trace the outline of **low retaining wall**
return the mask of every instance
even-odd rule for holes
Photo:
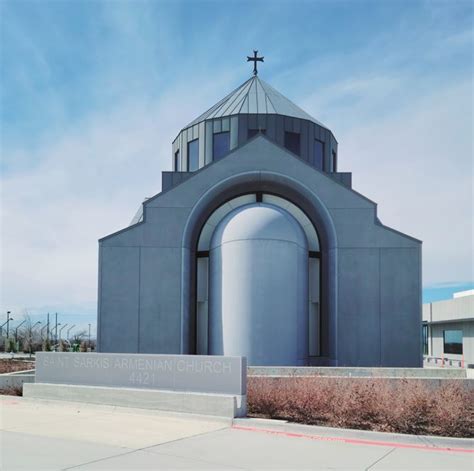
[[[15,388],[21,387],[25,383],[33,383],[35,380],[34,370],[28,370],[26,371],[14,372],[10,373],[0,374],[0,389]]]
[[[40,399],[89,403],[94,404],[109,405],[174,412],[232,418],[246,416],[246,396],[240,396],[159,390],[119,388],[87,386],[35,383],[24,385],[23,390],[24,397]]]
[[[262,367],[254,366],[248,368],[248,376],[273,376],[277,377],[296,376],[312,376],[376,378],[417,378],[422,379],[426,378],[443,379],[466,379],[466,369],[419,368],[375,368],[353,367]]]
[[[144,408],[228,417],[245,416],[247,402],[246,398],[247,368],[245,357],[181,355],[93,353],[58,353],[40,352],[36,357],[35,384],[29,384],[24,387],[24,396],[44,399],[65,400]]]
[[[373,380],[379,380],[391,386],[398,387],[402,387],[411,383],[421,383],[431,389],[436,390],[449,383],[456,383],[469,390],[474,390],[474,379],[458,378],[443,378],[417,377],[373,377],[351,376],[320,376],[321,380],[323,380],[327,383],[333,383],[344,387],[343,385],[348,383],[352,384],[358,382],[363,382]],[[249,375],[248,380],[252,381],[253,379],[264,378],[275,381],[275,385],[279,381],[290,380],[293,378],[318,378],[318,376],[302,375],[299,376],[295,375],[291,376],[287,375],[280,376],[270,375]]]

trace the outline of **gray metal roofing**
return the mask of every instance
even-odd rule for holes
[[[238,114],[276,114],[294,117],[311,121],[323,127],[327,128],[325,125],[318,121],[257,76],[253,76],[208,110],[186,126],[186,128],[205,120]]]

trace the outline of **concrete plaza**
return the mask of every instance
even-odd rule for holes
[[[406,436],[302,426],[252,419],[231,419],[208,418],[108,406],[36,400],[3,395],[0,399],[0,469],[46,470],[145,469],[300,469],[375,470],[386,469],[413,470],[417,469],[470,470],[474,468],[473,442],[469,440]]]

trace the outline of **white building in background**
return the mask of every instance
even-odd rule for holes
[[[452,299],[423,304],[423,354],[428,362],[447,365],[460,366],[474,365],[474,290],[455,293]]]

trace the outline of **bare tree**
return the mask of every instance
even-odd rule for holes
[[[38,345],[41,345],[41,342],[39,334],[36,328],[37,323],[33,322],[30,315],[25,311],[24,316],[25,321],[19,333],[18,337],[23,346],[23,350],[29,352],[31,357],[32,352],[37,350]]]
[[[77,332],[71,337],[70,342],[74,344],[76,343],[80,343],[87,338],[87,332],[86,330],[82,330]]]
[[[70,338],[70,344],[74,352],[75,351],[80,351],[83,344],[85,344],[85,340],[87,336],[87,332],[86,330],[82,330],[77,332]]]

